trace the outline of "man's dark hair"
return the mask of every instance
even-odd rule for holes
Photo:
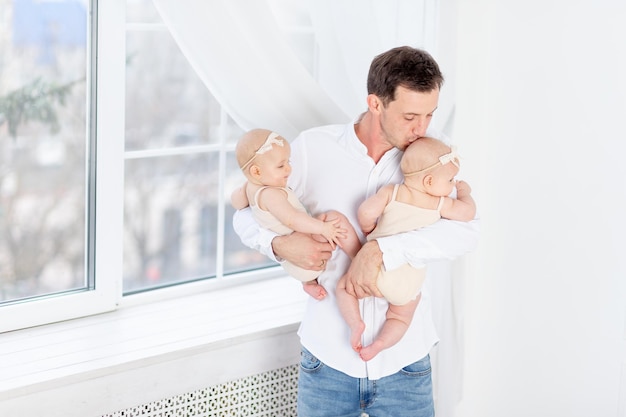
[[[440,89],[443,84],[444,79],[437,63],[429,53],[423,50],[407,46],[402,46],[391,49],[375,57],[371,64],[368,76],[367,85],[368,94],[374,94],[380,98],[385,106],[395,99],[396,87],[401,86],[410,90],[421,92],[429,92],[436,89]]]

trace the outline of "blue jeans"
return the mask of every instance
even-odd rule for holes
[[[366,378],[354,378],[327,366],[314,356],[307,349],[302,348],[298,388],[298,417],[434,417],[434,411],[430,358],[428,356],[402,369],[395,374],[373,381]]]

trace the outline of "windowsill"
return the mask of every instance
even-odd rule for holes
[[[87,387],[91,384],[99,390],[110,387],[115,378],[108,382],[101,382],[108,377],[133,373],[134,385],[154,383],[165,372],[170,385],[177,386],[176,392],[196,386],[206,387],[258,372],[296,363],[299,352],[293,346],[306,299],[300,283],[287,276],[153,303],[123,307],[114,312],[4,334],[0,335],[0,411],[4,411],[5,402],[19,400],[30,401],[41,393],[57,391],[62,387]],[[133,398],[109,399],[108,407],[130,406],[141,403],[135,394]],[[163,394],[173,387],[158,387],[143,395],[142,402]],[[185,366],[197,369],[197,381],[190,381]],[[85,397],[76,399],[84,402],[90,399]],[[175,380],[178,371],[181,377],[181,381]],[[124,388],[131,394],[133,386]],[[289,349],[275,348],[289,345]],[[243,345],[248,348],[238,351]],[[106,395],[101,392],[92,395]]]

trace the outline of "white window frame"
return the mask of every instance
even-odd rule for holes
[[[110,311],[118,305],[121,294],[122,260],[123,202],[123,179],[124,173],[123,156],[124,132],[125,20],[125,0],[120,0],[97,1],[97,9],[91,12],[97,14],[96,38],[91,40],[87,56],[91,55],[91,46],[96,48],[95,68],[90,66],[88,78],[94,100],[90,96],[86,104],[91,108],[87,134],[96,136],[95,147],[96,160],[89,160],[90,170],[95,169],[95,182],[91,180],[89,187],[95,187],[95,211],[94,236],[88,236],[94,246],[92,260],[95,264],[95,284],[93,289],[77,292],[56,294],[0,307],[0,332],[8,331]]]

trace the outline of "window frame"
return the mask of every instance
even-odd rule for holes
[[[87,222],[87,267],[89,271],[86,288],[82,290],[58,293],[5,305],[0,308],[0,332],[4,332],[101,313],[114,310],[119,303],[122,271],[122,252],[119,243],[122,239],[123,216],[122,210],[123,204],[122,197],[123,178],[124,108],[125,0],[110,0],[104,1],[90,0],[89,7],[88,25],[90,34],[87,55],[90,62],[87,79],[90,86],[87,99],[88,113],[87,131],[88,141],[88,178],[86,204],[95,204]]]

